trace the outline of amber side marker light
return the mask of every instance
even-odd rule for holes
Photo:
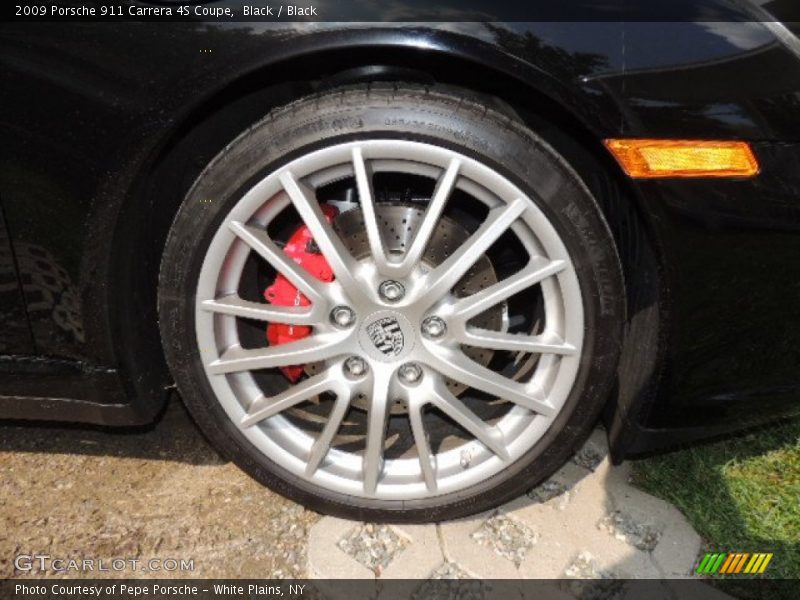
[[[646,139],[608,139],[605,144],[628,175],[633,178],[678,178],[701,177],[751,177],[759,173],[758,162],[748,143],[737,141],[713,141]]]

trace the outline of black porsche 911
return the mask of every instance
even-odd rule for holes
[[[531,488],[567,461],[600,420],[604,422],[614,460],[714,436],[798,411],[800,400],[800,33],[789,1],[683,0],[670,6],[685,13],[670,22],[610,19],[599,2],[580,2],[588,18],[578,21],[527,22],[486,20],[426,23],[427,9],[387,4],[371,22],[105,21],[6,20],[0,33],[0,417],[126,426],[147,424],[157,419],[173,386],[217,450],[266,485],[321,512],[372,520],[421,521],[456,517],[493,507]],[[440,14],[457,15],[462,3],[442,1]],[[710,6],[722,18],[699,19]]]

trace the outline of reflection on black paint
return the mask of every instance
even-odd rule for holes
[[[30,354],[34,351],[27,320],[25,314],[25,308],[19,286],[14,256],[12,252],[10,241],[3,215],[2,207],[0,207],[0,354]]]

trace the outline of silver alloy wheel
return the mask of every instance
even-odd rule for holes
[[[396,500],[422,499],[464,490],[504,470],[531,449],[550,427],[570,393],[579,367],[584,324],[581,290],[566,247],[546,216],[517,186],[491,168],[452,150],[420,142],[396,140],[367,140],[335,145],[302,156],[271,173],[247,191],[227,215],[209,245],[197,284],[196,321],[197,342],[209,382],[225,412],[250,442],[278,466],[325,489],[357,497]],[[408,173],[436,180],[434,192],[415,234],[401,256],[387,252],[376,215],[377,205],[371,175],[384,172]],[[356,261],[323,214],[315,194],[323,185],[354,177],[371,256]],[[426,247],[455,188],[480,201],[487,209],[484,221],[437,266],[423,265]],[[505,232],[513,233],[528,253],[526,267],[475,294],[457,298],[452,288]],[[291,205],[308,228],[336,278],[325,284],[294,263],[267,233],[267,227]],[[545,327],[533,336],[475,327],[474,318],[537,284],[544,302]],[[241,299],[238,292],[245,265],[252,252],[281,274],[312,302],[310,306],[278,306]],[[313,327],[310,337],[282,345],[245,349],[239,335],[238,318]],[[537,355],[538,360],[526,381],[517,381],[471,360],[464,346]],[[394,401],[404,402],[416,455],[384,458],[386,424]],[[431,449],[426,429],[426,407],[435,407],[472,436],[456,448]],[[255,371],[308,363],[321,364],[316,373],[267,398],[253,375]],[[356,396],[368,398],[364,450],[349,451],[333,443]],[[320,433],[314,437],[287,417],[287,411],[324,393],[335,398]],[[495,422],[484,421],[447,385],[448,379],[513,406]],[[353,324],[343,327],[332,321],[332,310],[345,307],[356,313]],[[368,369],[359,376],[347,375],[346,360],[355,357],[366,363]],[[422,334],[422,322],[442,322],[446,329],[437,337]],[[398,370],[411,362],[422,370],[414,381],[399,376]],[[402,284],[402,295],[388,299],[385,294],[387,281]],[[376,344],[376,329],[385,339]]]

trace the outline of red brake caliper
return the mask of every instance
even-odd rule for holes
[[[291,236],[283,249],[284,253],[320,281],[329,282],[335,278],[327,261],[319,250],[308,228],[302,224]],[[269,303],[282,306],[309,306],[310,302],[289,280],[279,273],[272,284],[264,291],[264,296]],[[284,344],[307,337],[311,332],[311,327],[307,326],[268,323],[266,334],[270,345]],[[303,374],[306,365],[293,365],[280,368],[290,381],[296,382]],[[331,205],[324,204],[320,207],[326,219],[330,224],[338,214],[338,209]]]

